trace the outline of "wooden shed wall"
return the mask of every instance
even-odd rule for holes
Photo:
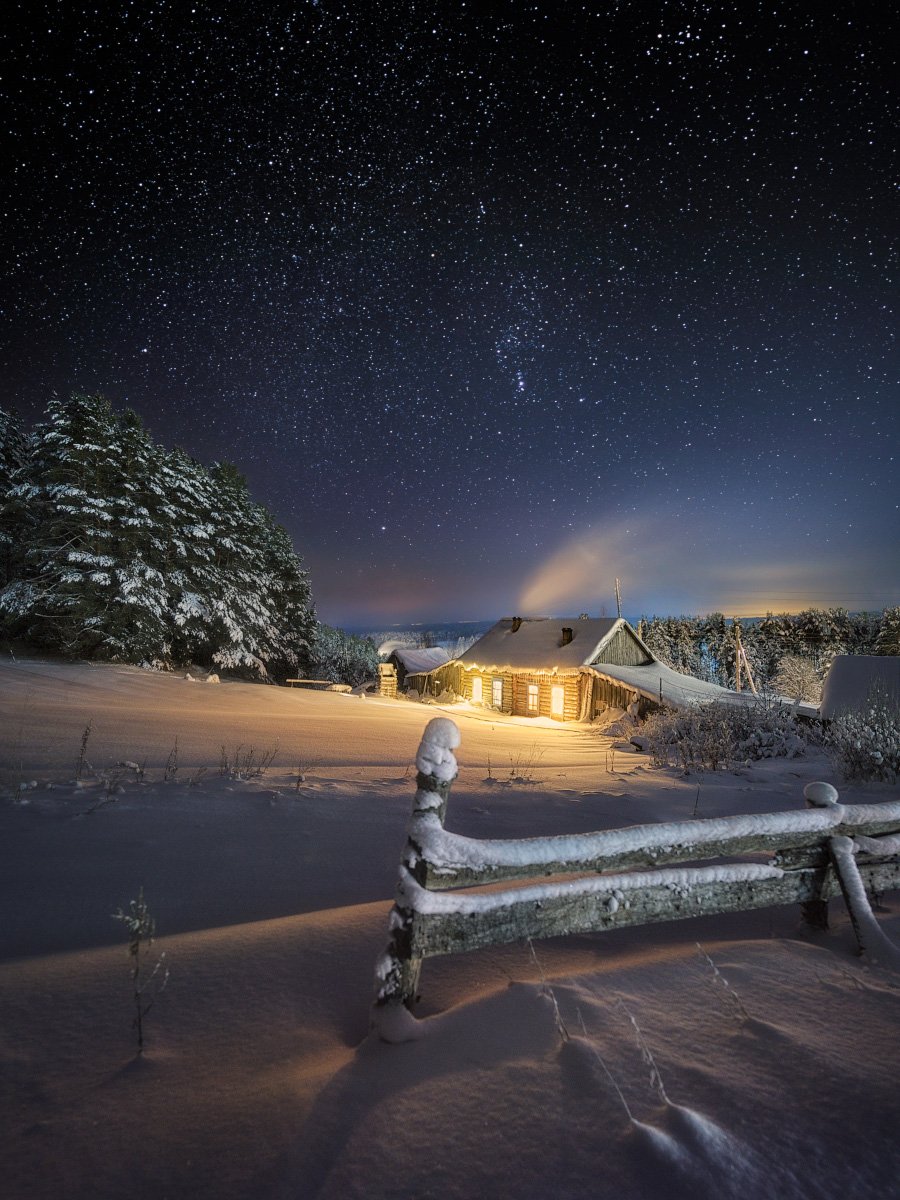
[[[446,690],[461,694],[461,681],[462,669],[458,663],[450,662],[430,672],[408,673],[405,682],[406,690],[416,690],[420,695],[426,692],[431,695],[437,695]]]
[[[601,652],[595,661],[598,666],[604,662],[622,666],[635,666],[642,665],[654,661],[643,649],[629,631],[624,628],[619,628]]]
[[[616,708],[627,709],[635,694],[636,690],[622,683],[618,683],[593,675],[593,689],[591,709],[591,716],[596,717],[602,713],[608,708]],[[642,718],[659,706],[644,696],[638,693],[638,706],[639,714]]]

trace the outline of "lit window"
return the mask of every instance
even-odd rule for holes
[[[551,717],[563,718],[564,713],[564,704],[565,690],[563,686],[556,685],[551,688]]]
[[[527,694],[527,711],[530,713],[537,713],[539,705],[539,689],[537,684],[529,684]]]
[[[492,681],[492,705],[497,708],[502,708],[503,700],[503,683],[502,678],[494,678]]]
[[[479,676],[473,676],[472,681],[471,698],[473,703],[482,703],[483,691],[482,678]]]

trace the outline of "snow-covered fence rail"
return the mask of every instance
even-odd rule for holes
[[[843,889],[832,839],[854,839],[859,877],[866,890],[880,892],[900,887],[900,838],[883,836],[900,834],[900,802],[849,807],[840,805],[832,785],[817,783],[806,787],[807,810],[644,825],[579,835],[509,840],[477,840],[450,833],[443,827],[449,790],[458,770],[453,752],[459,743],[458,729],[450,719],[437,717],[428,724],[417,754],[417,788],[390,921],[390,944],[376,966],[376,1009],[413,1003],[424,958],[520,940],[602,930],[696,916],[799,903],[811,914]],[[771,862],[730,862],[704,866],[671,866],[748,855],[772,854]],[[458,891],[538,877],[552,880],[501,890]]]

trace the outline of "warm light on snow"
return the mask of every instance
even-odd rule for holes
[[[835,778],[823,752],[685,778],[592,729],[487,712],[227,682],[212,688],[130,667],[0,663],[0,759],[7,798],[0,808],[0,1063],[8,1081],[2,1154],[4,1195],[24,1200],[177,1195],[203,1200],[384,1200],[440,1193],[447,1200],[509,1195],[601,1200],[747,1200],[885,1200],[896,1184],[897,981],[879,945],[880,966],[859,961],[842,901],[831,901],[832,931],[806,936],[794,909],[744,913],[536,943],[426,961],[415,1019],[394,1011],[396,1047],[369,1037],[373,963],[382,948],[416,783],[414,763],[453,781],[442,845],[448,857],[471,857],[478,839],[504,839],[507,858],[525,862],[539,844],[596,831],[598,840],[627,845],[636,825],[665,844],[674,824],[692,817],[743,821],[747,829],[832,828],[842,812],[868,818],[900,803],[897,786],[837,783],[839,805],[809,810],[802,790]],[[112,914],[142,886],[150,898],[171,981],[147,1017],[145,1061],[135,1064],[127,950]],[[277,756],[265,776],[247,781],[219,773],[221,746],[270,748],[278,740]],[[900,939],[900,898],[889,893],[870,917],[894,941]],[[72,774],[89,718],[88,762],[79,787]],[[741,868],[711,863],[703,870],[770,874],[765,858]],[[475,901],[451,891],[422,903],[464,906]],[[823,1120],[823,1079],[840,1119]],[[177,772],[163,782],[177,734]],[[609,908],[628,901],[619,879]]]

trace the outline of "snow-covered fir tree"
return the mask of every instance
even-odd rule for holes
[[[797,643],[795,638],[792,618],[785,614],[774,614],[769,611],[757,626],[756,639],[757,654],[762,678],[768,680],[773,679],[782,657],[797,654]]]
[[[316,628],[312,651],[312,669],[318,678],[357,685],[375,678],[377,674],[378,655],[376,645],[372,639],[359,637],[320,623]]]
[[[25,545],[21,575],[8,584],[0,598],[0,608],[13,630],[38,646],[57,649],[74,656],[95,657],[103,643],[103,616],[112,585],[114,534],[108,498],[114,470],[115,423],[109,404],[100,397],[77,394],[66,400],[55,398],[48,404],[47,421],[36,429],[25,465],[17,472],[8,494],[7,517],[19,529]]]
[[[900,606],[886,608],[883,612],[873,652],[880,655],[900,655]]]
[[[213,657],[214,664],[225,669],[246,668],[256,673],[265,673],[266,664],[278,664],[285,672],[292,672],[307,658],[313,625],[308,583],[296,559],[285,532],[275,525],[267,511],[251,500],[243,476],[231,465],[217,463],[209,473],[216,505],[210,515],[215,538],[213,614],[223,633]]]
[[[850,614],[850,639],[848,647],[848,653],[857,654],[872,654],[877,652],[876,647],[877,637],[883,616],[881,613],[867,611]]]
[[[113,587],[104,625],[104,657],[133,662],[165,663],[170,656],[169,605],[170,589],[157,550],[167,540],[167,530],[162,520],[153,483],[158,467],[159,451],[134,411],[127,410],[120,418],[116,451],[116,472],[109,499],[109,509],[113,528],[117,534],[113,568]]]
[[[42,647],[75,656],[164,665],[191,662],[258,675],[293,673],[306,664],[315,621],[307,576],[284,530],[251,497],[237,469],[221,463],[208,470],[179,450],[169,451],[154,443],[134,412],[117,417],[102,397],[77,396],[48,405],[47,420],[34,432],[27,460],[14,471],[3,519],[26,547],[14,575],[0,594],[0,629]]]
[[[13,413],[0,408],[0,586],[4,585],[14,577],[17,569],[17,561],[21,553],[21,525],[12,519],[11,514],[7,514],[5,500],[16,473],[24,464],[27,453],[27,443],[17,416]]]
[[[720,611],[709,615],[703,619],[700,631],[702,652],[700,668],[701,676],[726,687],[733,687],[735,680],[735,638],[733,626]]]

